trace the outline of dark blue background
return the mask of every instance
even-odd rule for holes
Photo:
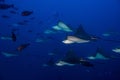
[[[0,15],[9,15],[10,17],[9,19],[5,19],[1,17],[0,18],[0,36],[10,36],[11,34],[11,30],[16,27],[20,31],[16,31],[17,37],[17,41],[15,42],[10,41],[12,40],[0,40],[0,51],[3,52],[7,52],[14,53],[17,46],[24,43],[30,43],[30,47],[29,45],[24,51],[17,53],[20,55],[19,56],[7,58],[1,54],[0,57],[0,80],[120,80],[120,64],[119,59],[117,60],[97,61],[92,63],[96,64],[94,68],[90,68],[79,65],[78,65],[71,67],[67,66],[61,67],[53,66],[43,67],[42,65],[47,62],[50,58],[50,57],[52,57],[47,54],[53,51],[53,49],[57,48],[58,52],[55,58],[59,59],[64,56],[64,55],[69,49],[73,49],[78,55],[84,57],[89,56],[95,53],[95,51],[98,46],[102,47],[107,55],[120,57],[119,53],[114,53],[113,54],[112,49],[120,45],[120,43],[113,42],[109,42],[100,40],[99,41],[85,44],[76,44],[66,45],[62,43],[63,38],[64,40],[65,34],[63,33],[58,33],[49,35],[54,37],[54,39],[41,43],[36,43],[35,40],[38,37],[42,37],[40,36],[43,35],[43,31],[47,29],[49,29],[54,25],[55,25],[58,19],[62,20],[65,24],[69,24],[74,31],[81,23],[88,34],[89,33],[103,38],[110,39],[119,40],[120,35],[113,35],[106,38],[106,37],[102,36],[103,33],[111,31],[112,32],[119,32],[120,22],[120,1],[118,0],[5,0],[7,1],[4,3],[13,4],[18,8],[18,14],[10,14],[9,11],[13,9],[4,10],[0,10]],[[36,17],[35,18],[34,20],[30,20],[27,25],[23,26],[14,27],[7,26],[24,20],[28,20],[32,17]],[[31,10],[34,12],[32,15],[25,17],[21,16],[20,13],[25,10]],[[56,18],[54,14],[59,13],[59,17]],[[32,30],[33,32],[32,33],[28,33],[27,30]],[[39,33],[42,34],[38,36],[35,34]],[[39,23],[42,22],[42,24]],[[97,63],[100,62],[102,63]],[[105,64],[100,64],[103,63]]]

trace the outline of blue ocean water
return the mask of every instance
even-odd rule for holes
[[[0,80],[120,80],[120,41],[120,33],[119,29],[120,23],[120,0],[0,0]],[[69,44],[63,43],[63,40],[67,39],[67,36],[72,36],[73,43]],[[80,39],[86,38],[86,32],[90,37],[89,42],[84,43],[80,43]],[[99,59],[93,59],[87,58],[91,56],[98,53],[104,56],[99,55],[95,58]],[[86,63],[82,63],[82,59],[91,63],[93,66],[83,65]],[[60,61],[69,62],[63,66],[56,65]],[[67,26],[68,30],[63,26],[58,26],[59,22]],[[79,34],[76,33],[81,24],[83,29],[80,30]],[[92,37],[96,36],[97,40],[92,41]],[[118,48],[118,52],[113,50]],[[99,52],[95,51],[100,48]],[[57,25],[57,29],[53,26]],[[73,65],[69,65],[67,64],[75,64]],[[76,37],[75,32],[77,35]],[[79,61],[78,59],[79,56]]]

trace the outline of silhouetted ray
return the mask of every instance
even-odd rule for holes
[[[50,58],[48,62],[46,63],[48,66],[52,66],[56,63],[55,62],[53,58]]]
[[[87,67],[94,67],[94,65],[88,61],[81,58],[80,60],[80,64]]]
[[[74,35],[75,36],[81,39],[94,41],[98,40],[102,39],[101,40],[113,42],[120,42],[120,40],[114,40],[108,39],[104,39],[100,37],[89,34],[85,31],[82,25],[80,23],[80,25],[77,29]]]
[[[80,58],[71,50],[67,52],[65,56],[61,61],[68,62],[66,63],[76,64],[80,63]]]
[[[80,24],[80,25],[77,29],[74,35],[75,36],[82,39],[89,40],[91,39],[91,37],[88,33],[87,34],[83,28],[82,24]]]
[[[52,56],[48,61],[48,62],[42,65],[45,67],[50,66],[54,66],[55,64],[55,62]]]
[[[67,52],[64,58],[57,63],[55,64],[58,66],[64,66],[65,65],[72,66],[76,64],[80,64],[87,67],[94,67],[94,65],[88,61],[83,59],[84,58],[80,58],[71,50]]]
[[[97,48],[96,53],[93,55],[87,58],[90,59],[100,59],[104,60],[112,58],[113,57],[105,55],[103,50],[101,48]]]

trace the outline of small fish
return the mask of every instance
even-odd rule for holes
[[[20,9],[16,7],[12,8],[17,11]]]
[[[46,30],[45,29],[44,34],[55,34],[57,32],[53,30],[48,30],[50,29]]]
[[[16,35],[13,31],[12,31],[11,35],[12,33],[11,37],[13,42],[17,41],[16,40]]]
[[[55,12],[53,15],[54,18],[56,19],[60,17],[60,16],[59,12]]]
[[[0,8],[1,10],[5,10],[10,8],[14,8],[14,5],[12,4],[0,4]]]
[[[32,14],[34,12],[32,11],[24,11],[20,14],[23,16],[28,16]]]
[[[34,20],[35,18],[36,17],[31,17],[30,20]]]
[[[11,37],[3,36],[1,36],[0,39],[3,40],[12,40]]]
[[[16,23],[19,25],[26,25],[27,23],[23,21],[21,22]]]
[[[12,31],[14,32],[15,31],[19,31],[19,29],[17,28],[13,28]]]
[[[28,23],[26,22],[30,22],[27,20],[23,20],[23,22]]]
[[[30,45],[30,43],[28,43],[20,45],[17,49],[17,51],[21,51]]]
[[[17,54],[5,52],[2,52],[0,53],[6,57],[8,57],[19,56]]]
[[[7,15],[2,15],[1,17],[7,19],[11,17]]]
[[[38,43],[45,41],[43,40],[45,39],[38,38],[34,41]]]
[[[17,12],[12,10],[11,9],[10,13],[15,14],[17,14]]]
[[[106,37],[110,36],[112,34],[106,33],[101,34]]]
[[[34,32],[32,30],[28,30],[29,33]]]

